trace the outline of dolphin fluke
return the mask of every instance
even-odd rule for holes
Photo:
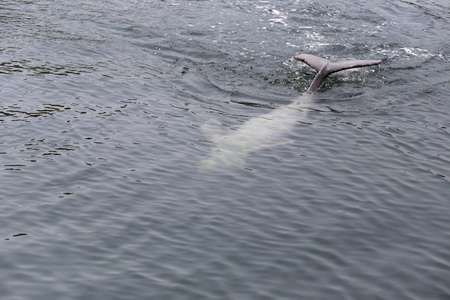
[[[314,69],[318,72],[310,86],[307,92],[314,92],[318,90],[321,86],[329,74],[348,69],[376,65],[381,63],[381,60],[352,60],[335,62],[331,62],[323,58],[318,57],[313,55],[305,54],[294,54],[294,59],[304,62]]]

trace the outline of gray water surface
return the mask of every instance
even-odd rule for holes
[[[450,7],[447,1],[276,1],[217,0],[203,1],[102,0],[6,1],[0,3],[0,288],[1,300],[100,299],[450,299],[450,158],[449,113],[450,43]],[[237,131],[245,122],[285,106],[305,91],[315,74],[309,67],[291,58],[298,51],[332,59],[383,59],[381,66],[333,74],[315,100],[302,109],[302,117],[275,147],[262,147],[248,155],[242,165],[199,173],[199,167],[215,144],[202,134],[201,126],[209,119],[217,120],[227,132]]]

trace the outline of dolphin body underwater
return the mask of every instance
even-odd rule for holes
[[[289,141],[280,142],[279,138],[290,131],[300,119],[300,116],[307,113],[300,108],[307,106],[313,99],[313,95],[319,90],[329,74],[348,69],[370,66],[380,64],[382,60],[350,60],[335,62],[331,62],[323,58],[307,54],[295,54],[294,59],[302,61],[317,71],[317,73],[306,93],[294,99],[291,104],[274,109],[272,112],[253,118],[249,120],[236,130],[229,131],[227,135],[222,130],[220,122],[210,118],[206,123],[202,125],[202,131],[205,137],[216,144],[207,158],[200,163],[199,172],[206,172],[218,169],[228,169],[244,165],[246,156],[250,153],[259,150],[283,144],[289,143]]]

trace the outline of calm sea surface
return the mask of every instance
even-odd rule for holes
[[[372,1],[218,0],[200,1],[112,0],[0,0],[0,295],[1,300],[96,299],[355,299],[450,299],[450,6],[447,0]],[[201,163],[218,151],[212,139],[202,134],[202,125],[210,119],[224,128],[225,134],[236,133],[244,123],[281,108],[306,91],[315,74],[309,67],[291,58],[300,51],[333,60],[352,59],[382,59],[381,66],[333,74],[315,100],[291,115],[294,126],[270,144],[257,146],[240,161],[233,154],[205,172]],[[239,148],[266,128],[262,127],[236,142]]]

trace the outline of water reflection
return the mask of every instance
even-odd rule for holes
[[[0,62],[0,73],[6,74],[23,73],[32,76],[36,76],[51,75],[58,76],[79,75],[82,73],[94,71],[94,67],[88,65],[76,64],[56,64],[48,62],[40,63],[39,61],[21,60],[10,60],[8,61]]]

